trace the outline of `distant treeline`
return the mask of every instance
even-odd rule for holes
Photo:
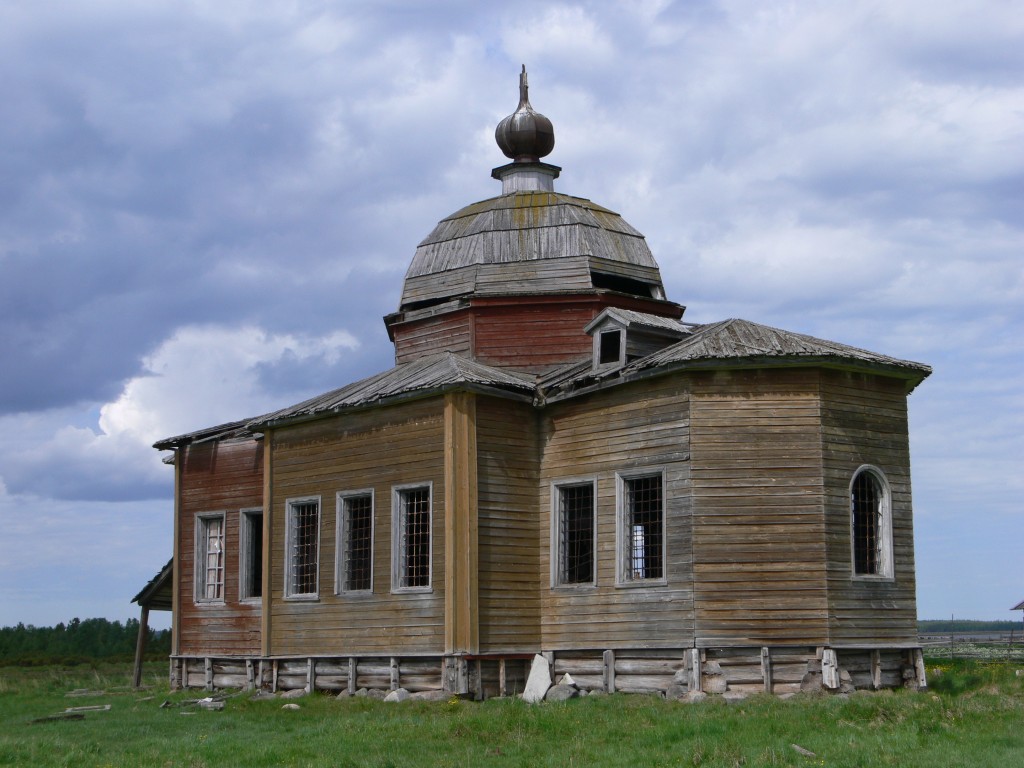
[[[924,620],[918,622],[918,632],[922,634],[976,633],[985,632],[998,632],[1021,631],[1023,626],[1021,621],[1006,620],[1000,621],[951,620]]]
[[[74,664],[103,659],[130,658],[134,656],[139,628],[139,620],[130,619],[124,623],[100,618],[81,619],[75,618],[66,624],[62,622],[53,627],[38,627],[20,623],[16,626],[0,628],[0,665],[31,666],[49,664]],[[149,628],[146,650],[146,658],[166,658],[170,652],[170,630],[155,630]]]

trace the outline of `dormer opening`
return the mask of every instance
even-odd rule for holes
[[[599,334],[599,347],[598,364],[602,365],[619,363],[621,359],[622,339],[622,331],[618,329],[614,330],[604,331]]]
[[[664,293],[660,285],[656,285],[643,281],[617,275],[591,270],[590,275],[592,284],[594,288],[614,291],[645,298],[664,299]]]

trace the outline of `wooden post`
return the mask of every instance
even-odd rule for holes
[[[506,659],[502,658],[499,661],[499,666],[498,670],[499,674],[499,697],[503,697],[507,695],[507,682]]]
[[[184,470],[186,448],[179,446],[174,453],[174,512],[173,535],[172,570],[172,587],[171,656],[177,656],[180,652],[181,593],[180,584],[181,573],[180,568],[181,537],[180,533],[182,510],[182,481]],[[181,686],[187,689],[187,677]]]
[[[307,694],[311,694],[315,692],[316,674],[316,659],[311,657],[307,659],[307,681],[306,690]]]
[[[208,691],[214,691],[214,679],[213,660],[209,657],[205,657],[204,661],[205,681],[205,689]]]
[[[872,687],[876,690],[881,689],[881,674],[882,670],[881,665],[881,653],[879,649],[875,649],[871,651],[871,669]]]
[[[768,647],[761,647],[761,669],[765,693],[769,694],[773,694],[773,684],[770,651]]]
[[[701,679],[702,671],[702,666],[701,653],[699,649],[693,648],[688,651],[689,655],[688,673],[688,692],[700,692],[702,689],[702,683]]]
[[[840,680],[838,660],[835,650],[828,648],[824,648],[822,655],[822,682],[825,688],[832,690],[840,688]]]
[[[276,658],[272,663],[272,691],[276,693],[278,689],[279,661]]]
[[[453,392],[445,395],[444,423],[445,429],[444,469],[445,473],[444,503],[445,513],[445,654],[479,654],[478,580],[478,497],[476,419],[476,399],[471,392]]]
[[[262,571],[260,633],[261,655],[265,657],[272,655],[272,645],[271,641],[272,623],[271,599],[272,591],[272,563],[271,554],[274,542],[272,536],[274,522],[273,517],[273,468],[272,457],[274,453],[273,446],[274,435],[272,429],[264,432],[263,461],[263,530]],[[275,660],[274,667],[274,689],[276,692],[276,681],[277,665]]]
[[[610,694],[615,692],[615,654],[613,650],[607,650],[603,652],[603,680],[605,691]]]
[[[400,686],[400,670],[399,659],[396,657],[390,657],[390,690],[397,690]]]
[[[358,663],[357,658],[350,656],[348,659],[348,691],[350,695],[354,695],[357,689],[357,685]]]
[[[923,654],[923,649],[919,648],[913,650],[913,659],[915,668],[917,675],[917,682],[919,689],[923,689],[927,688],[927,682],[926,669]]]
[[[143,604],[141,611],[134,663],[133,672],[133,680],[132,684],[135,689],[141,687],[142,673],[142,666],[148,635],[148,625],[149,607]]]

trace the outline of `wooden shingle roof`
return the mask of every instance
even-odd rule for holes
[[[604,310],[585,327],[584,331],[589,333],[606,319],[614,319],[627,328],[636,328],[658,332],[667,332],[672,335],[681,336],[691,333],[696,326],[671,317],[657,315],[616,307],[610,307]]]
[[[474,203],[441,220],[417,248],[406,275],[401,302],[402,309],[424,302],[435,302],[463,295],[496,295],[593,290],[593,271],[651,284],[663,296],[663,287],[658,266],[642,234],[616,213],[585,199],[547,191],[511,193]]]
[[[254,430],[284,422],[314,417],[345,410],[381,404],[385,402],[431,394],[452,387],[456,387],[518,395],[524,399],[532,399],[536,381],[533,376],[495,368],[458,356],[446,351],[397,366],[386,371],[251,421],[247,427]]]
[[[706,325],[685,325],[689,332],[679,341],[617,369],[593,370],[589,359],[570,364],[549,373],[540,382],[537,400],[550,402],[577,396],[595,389],[684,369],[804,366],[810,365],[872,371],[905,379],[913,387],[932,372],[929,366],[876,353],[835,342],[738,319],[730,319]]]
[[[152,447],[162,450],[173,449],[185,444],[193,444],[211,441],[222,440],[251,438],[255,436],[246,426],[253,418],[248,418],[198,430],[171,437],[165,438],[155,443]]]
[[[173,557],[143,588],[131,601],[145,607],[155,610],[172,610],[172,593]]]
[[[720,361],[758,363],[787,362],[851,364],[855,367],[879,368],[920,380],[932,373],[929,366],[802,334],[775,328],[740,319],[730,319],[715,323],[694,327],[693,333],[679,342],[635,362],[625,368],[623,373],[685,364]]]

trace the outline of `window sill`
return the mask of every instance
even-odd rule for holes
[[[639,579],[636,580],[617,582],[615,586],[619,589],[633,589],[656,588],[663,588],[668,586],[667,579]]]
[[[849,579],[855,583],[895,583],[896,580],[895,576],[867,574],[852,574]]]
[[[319,602],[319,594],[300,594],[298,595],[287,595],[283,597],[284,600],[290,602]]]
[[[578,584],[555,584],[551,586],[551,590],[555,592],[563,592],[567,593],[578,592],[592,592],[597,590],[597,583],[580,583]]]
[[[428,594],[433,592],[432,586],[425,587],[392,587],[391,594]]]
[[[247,597],[245,598],[240,598],[239,603],[240,605],[253,606],[262,606],[262,597]]]
[[[374,593],[372,589],[366,590],[348,590],[336,592],[335,597],[354,600],[365,600],[374,598]]]
[[[221,599],[197,599],[193,601],[196,606],[223,606],[227,603],[224,599],[220,598]]]

